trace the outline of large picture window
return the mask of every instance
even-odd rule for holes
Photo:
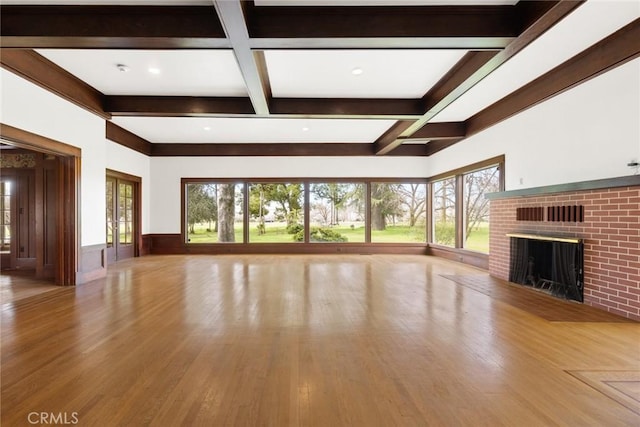
[[[426,246],[428,237],[436,251],[465,249],[487,254],[489,214],[487,193],[499,191],[503,188],[501,165],[504,158],[495,158],[435,177],[430,180],[377,178],[369,179],[221,179],[183,178],[184,240],[186,244],[347,244],[400,244]]]
[[[304,185],[300,183],[251,183],[249,187],[249,243],[292,243],[304,241],[304,198]]]
[[[426,241],[426,184],[422,183],[410,183],[412,184],[371,182],[371,241],[377,243],[417,243]]]
[[[261,180],[182,178],[183,189],[182,193],[184,210],[183,225],[184,242],[188,244],[217,244],[221,243],[252,244],[331,244],[392,243],[426,245],[427,213],[427,180],[409,179],[360,179],[356,181],[336,179],[280,179],[270,178]]]
[[[337,242],[365,242],[365,183],[344,183],[332,182],[330,183],[311,183],[310,188],[310,242],[326,243]]]
[[[456,180],[454,176],[449,178],[440,180],[433,182],[432,187],[432,212],[433,234],[433,242],[442,245],[454,247],[456,240]]]
[[[438,175],[430,179],[431,205],[431,214],[430,221],[431,225],[430,242],[437,245],[447,246],[456,250],[462,249],[480,253],[475,255],[465,251],[465,256],[482,257],[489,253],[489,201],[486,194],[502,191],[504,187],[503,167],[504,163],[504,156],[499,156]],[[451,250],[443,248],[434,248],[437,250]]]
[[[500,191],[500,175],[498,166],[494,166],[465,174],[463,179],[464,191],[463,207],[464,212],[463,247],[467,249],[485,253],[489,253],[489,201],[485,196],[489,193]]]
[[[186,211],[186,238],[188,243],[243,243],[243,185],[234,183],[222,183],[198,182],[187,184],[185,193]]]

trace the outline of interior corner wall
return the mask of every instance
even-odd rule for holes
[[[3,69],[0,72],[0,80],[2,92],[1,100],[0,121],[8,125],[65,143],[81,149],[81,246],[87,246],[105,243],[105,159],[106,155],[105,142],[105,120],[10,72]]]
[[[631,160],[640,161],[640,59],[635,59],[514,116],[441,152],[429,157],[429,171],[432,176],[499,155],[505,154],[505,190],[515,190],[550,185],[626,176],[635,173],[627,165]]]
[[[342,178],[394,177],[401,178],[425,178],[427,174],[426,157],[370,157],[151,157],[152,192],[151,209],[153,213],[151,220],[152,233],[181,233],[180,190],[181,178]]]
[[[150,157],[130,149],[112,141],[106,139],[106,168],[119,172],[140,177],[142,181],[141,189],[142,209],[141,213],[142,217],[141,233],[144,235],[150,233],[151,203],[151,174]]]

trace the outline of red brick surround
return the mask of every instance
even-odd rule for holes
[[[504,235],[511,232],[524,232],[556,236],[584,238],[584,303],[631,319],[640,320],[640,186],[569,192],[556,194],[491,199],[490,213],[491,217],[489,270],[491,275],[508,280],[509,272],[509,238]],[[526,207],[547,207],[558,205],[584,205],[584,222],[555,222],[516,221],[516,208]]]

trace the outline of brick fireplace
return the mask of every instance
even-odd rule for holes
[[[584,240],[584,303],[627,318],[640,320],[640,175],[616,179],[504,192],[491,195],[490,213],[491,217],[489,270],[491,275],[507,280],[509,276],[510,244],[509,233],[523,233],[578,238]]]

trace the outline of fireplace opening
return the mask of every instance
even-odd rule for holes
[[[510,267],[509,278],[511,282],[533,287],[533,288],[545,291],[557,297],[583,302],[583,242],[579,239],[570,239],[530,235],[509,234],[511,251],[510,256]]]

